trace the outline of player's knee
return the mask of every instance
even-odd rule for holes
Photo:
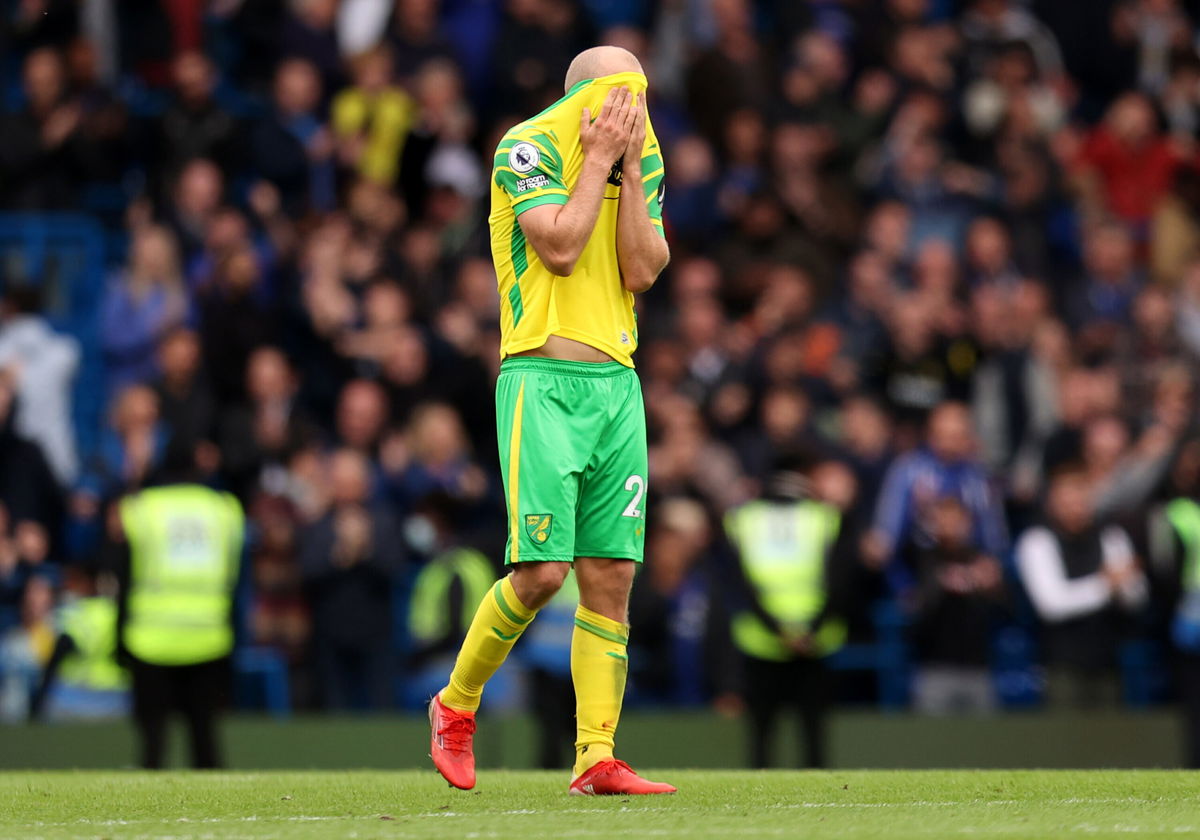
[[[561,562],[526,562],[513,566],[513,586],[524,605],[531,609],[538,609],[550,600],[561,588],[570,569],[570,564]]]

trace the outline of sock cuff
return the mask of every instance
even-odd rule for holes
[[[622,645],[627,645],[629,636],[629,626],[609,618],[580,605],[576,610],[574,622],[576,627],[612,642]]]
[[[510,576],[506,576],[495,584],[493,588],[493,595],[500,613],[515,626],[523,626],[529,623],[536,615],[536,611],[529,610],[520,600],[512,583]]]

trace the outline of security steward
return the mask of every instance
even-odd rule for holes
[[[93,570],[76,567],[67,568],[65,601],[59,615],[60,631],[52,655],[43,672],[42,680],[31,705],[31,719],[100,718],[127,714],[129,678],[117,659],[118,612],[111,575],[96,575]]]
[[[409,653],[407,659],[406,700],[416,707],[424,707],[430,698],[444,683],[472,620],[476,606],[495,584],[497,570],[483,553],[462,543],[455,527],[465,516],[462,503],[440,490],[423,499],[406,529],[410,546],[417,554],[429,557],[413,582],[409,603],[408,619]]]
[[[172,711],[185,716],[190,738],[192,765],[197,768],[215,768],[221,765],[215,728],[217,712],[229,685],[229,658],[234,646],[234,599],[244,542],[244,512],[235,498],[197,483],[192,455],[169,447],[161,474],[153,486],[123,498],[109,522],[110,537],[127,546],[124,562],[118,564],[121,586],[119,604],[119,646],[133,679],[133,716],[141,738],[141,764],[149,770],[163,767],[166,725]]]
[[[1156,566],[1164,580],[1161,601],[1176,604],[1170,620],[1170,636],[1177,653],[1179,694],[1183,710],[1186,736],[1184,757],[1186,766],[1192,769],[1200,768],[1200,506],[1190,494],[1173,499],[1165,506],[1158,530],[1152,525],[1152,547]]]
[[[738,559],[732,607],[731,636],[743,659],[744,694],[750,725],[750,762],[753,767],[768,768],[779,712],[789,708],[799,713],[802,737],[799,753],[808,767],[825,767],[825,722],[831,685],[824,659],[843,645],[847,628],[836,611],[844,585],[835,560],[841,517],[837,508],[814,497],[809,475],[813,460],[801,454],[777,459],[763,497],[731,510],[725,517],[725,531]]]

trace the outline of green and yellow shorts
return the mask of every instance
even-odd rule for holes
[[[637,560],[643,559],[647,462],[645,414],[640,382],[634,370],[617,363],[585,363],[530,357],[512,357],[503,362],[496,387],[498,439],[509,521],[506,562],[543,561],[571,561],[578,556]]]

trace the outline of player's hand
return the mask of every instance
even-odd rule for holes
[[[646,129],[648,118],[646,99],[646,95],[642,93],[638,104],[632,107],[633,121],[628,143],[623,158],[623,171],[629,172],[633,167],[639,169],[646,138]]]
[[[632,105],[632,95],[627,88],[612,88],[594,122],[589,108],[584,108],[581,117],[580,137],[585,157],[595,157],[609,167],[623,156],[628,145],[634,119],[634,109]]]

